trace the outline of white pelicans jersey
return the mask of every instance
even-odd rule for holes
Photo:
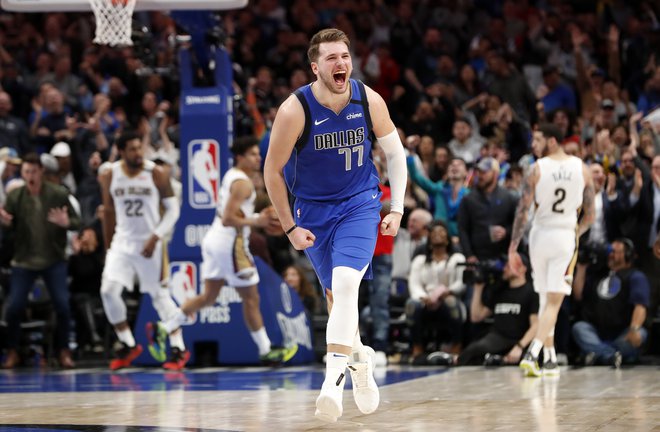
[[[231,194],[231,188],[234,182],[238,180],[246,180],[252,184],[249,178],[245,172],[237,168],[233,167],[226,172],[222,180],[218,199],[217,214],[212,227],[221,231],[236,233],[236,227],[225,227],[222,223],[222,218],[226,209],[227,203]],[[256,196],[256,192],[253,186],[252,187],[252,192],[249,198],[245,200],[241,203],[240,208],[244,218],[252,218],[254,214]],[[246,240],[250,236],[250,226],[243,226],[242,233]]]
[[[118,248],[128,253],[140,253],[145,242],[153,233],[161,218],[160,207],[160,195],[153,179],[153,171],[155,164],[148,160],[144,162],[143,168],[137,175],[128,176],[122,167],[121,161],[114,162],[112,166],[112,177],[110,187],[110,193],[114,202],[116,225],[111,247],[114,249]]]
[[[551,228],[565,228],[575,230],[577,226],[578,214],[582,205],[585,183],[582,160],[572,155],[564,159],[558,160],[547,157],[542,158],[537,161],[539,172],[539,177],[535,190],[535,198],[536,206],[534,220],[534,228],[546,227]]]

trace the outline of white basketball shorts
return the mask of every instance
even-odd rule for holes
[[[555,292],[570,295],[572,288],[573,274],[577,258],[578,243],[575,230],[571,229],[540,227],[533,227],[530,233],[530,258],[534,287],[535,291],[539,293]]]
[[[162,242],[158,242],[151,257],[147,258],[138,253],[130,253],[126,252],[127,248],[122,247],[118,247],[117,243],[113,239],[113,244],[107,252],[105,264],[103,272],[103,278],[109,280],[117,282],[128,289],[132,289],[137,275],[141,293],[154,293],[162,287],[162,282],[167,279],[164,269],[168,268],[164,264],[166,258],[163,253]],[[131,248],[134,252],[137,248]]]
[[[203,260],[200,271],[202,280],[224,280],[226,284],[235,288],[242,288],[257,285],[260,279],[247,243],[242,235],[237,235],[224,230],[212,229],[206,233],[201,246]]]

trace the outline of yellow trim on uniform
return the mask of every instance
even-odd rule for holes
[[[254,267],[254,265],[246,253],[246,248],[244,239],[242,233],[242,229],[237,229],[238,232],[235,238],[233,246],[233,256],[234,272],[237,273],[244,269]]]

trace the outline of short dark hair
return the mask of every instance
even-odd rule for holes
[[[234,157],[241,156],[245,155],[249,149],[255,146],[259,146],[259,141],[255,136],[251,135],[246,135],[248,136],[243,136],[238,138],[234,141],[232,146],[231,151]]]
[[[350,50],[350,41],[347,35],[341,30],[334,28],[327,28],[329,29],[324,29],[318,32],[311,38],[307,54],[310,63],[318,61],[319,53],[319,47],[321,43],[338,42],[344,42]]]
[[[537,124],[536,130],[542,133],[545,138],[555,138],[555,139],[559,145],[564,139],[564,136],[560,129],[557,125],[550,123],[544,123],[546,122]]]
[[[616,239],[611,243],[621,243],[624,247],[624,259],[627,264],[631,264],[634,263],[636,256],[636,251],[634,243],[628,238],[624,237],[620,237]]]
[[[29,152],[22,158],[22,162],[25,163],[37,165],[40,167],[43,167],[39,154],[35,152]]]
[[[116,139],[115,144],[118,150],[124,151],[128,142],[136,139],[141,140],[142,138],[140,134],[133,130],[127,129]]]

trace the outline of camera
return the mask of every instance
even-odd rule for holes
[[[605,263],[607,262],[607,257],[608,253],[607,249],[607,245],[602,245],[595,243],[590,242],[586,242],[579,245],[578,253],[577,262],[581,264],[588,264],[595,265]]]
[[[497,285],[501,280],[501,276],[505,265],[505,261],[501,259],[491,259],[487,260],[483,260],[476,263],[466,263],[460,264],[466,267],[463,273],[463,283],[472,285],[475,284],[485,284],[488,286]]]

